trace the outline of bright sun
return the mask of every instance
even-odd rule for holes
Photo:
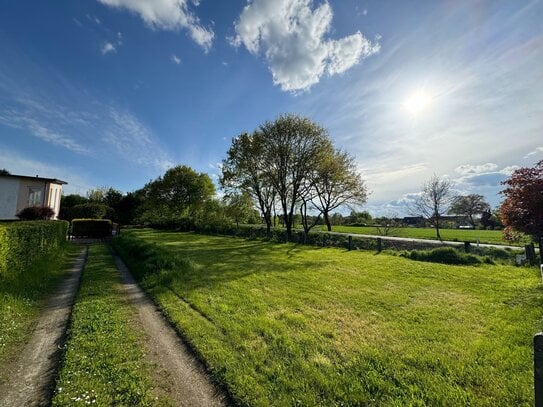
[[[433,99],[423,90],[417,90],[404,102],[403,107],[412,115],[418,115],[422,112],[427,109]]]

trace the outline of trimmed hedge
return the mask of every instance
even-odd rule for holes
[[[101,238],[108,237],[112,235],[112,224],[111,220],[103,219],[73,219],[71,225],[71,235],[74,237],[78,237]]]
[[[0,276],[9,274],[20,273],[41,257],[51,252],[59,247],[66,239],[69,224],[65,221],[16,221],[18,222],[0,223]]]

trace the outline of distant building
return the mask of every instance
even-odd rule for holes
[[[32,206],[48,206],[55,212],[54,219],[57,219],[60,209],[60,203],[63,185],[68,183],[57,179],[25,176],[17,175],[0,175],[0,219],[6,220],[11,219],[17,219],[16,214],[24,208]]]

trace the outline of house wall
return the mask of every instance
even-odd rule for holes
[[[20,181],[17,179],[0,177],[0,219],[16,219],[17,207],[19,188]]]
[[[48,189],[47,206],[51,207],[55,213],[54,219],[57,219],[59,213],[60,207],[60,203],[62,191],[62,185],[56,184],[48,184]]]
[[[46,205],[47,201],[46,202],[47,196],[46,197],[47,189],[47,182],[38,180],[26,179],[20,179],[20,185],[17,204],[17,212],[31,205],[29,203],[29,197],[30,189],[33,188],[41,189],[41,202],[36,203],[38,206],[42,206]]]

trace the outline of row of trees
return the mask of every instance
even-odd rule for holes
[[[269,234],[272,226],[272,220],[277,208],[281,211],[287,235],[291,237],[296,211],[301,215],[302,225],[306,234],[322,217],[327,227],[331,231],[331,212],[342,206],[354,206],[363,204],[366,200],[367,190],[363,180],[357,170],[352,156],[334,147],[326,130],[305,118],[294,115],[284,115],[272,122],[266,122],[251,134],[245,133],[234,138],[223,163],[220,183],[227,194],[242,193],[252,197],[265,223]]]
[[[413,215],[420,215],[431,221],[436,231],[437,238],[441,240],[440,230],[442,227],[442,222],[446,214],[451,214],[465,216],[470,225],[474,228],[477,226],[478,217],[484,227],[490,226],[495,222],[492,218],[491,208],[482,195],[477,194],[461,195],[453,195],[453,188],[454,186],[451,180],[435,175],[428,180],[424,184],[421,192],[411,205],[409,209]]]
[[[500,206],[499,213],[501,220],[505,226],[504,235],[506,240],[514,241],[518,239],[520,233],[528,234],[538,244],[543,255],[543,159],[531,168],[521,168],[514,171],[509,179],[501,183],[506,187],[500,192],[505,198]],[[467,216],[471,224],[475,227],[475,216],[480,215],[482,224],[490,224],[494,221],[488,204],[481,195],[453,196],[452,191],[453,185],[450,180],[434,176],[425,182],[422,191],[411,207],[413,213],[421,214],[432,221],[435,228],[437,237],[441,240],[440,231],[441,221],[446,213],[455,213]]]
[[[148,183],[142,188],[124,195],[119,191],[110,187],[102,187],[90,190],[85,197],[75,194],[62,197],[60,218],[70,220],[77,218],[92,218],[96,219],[107,218],[122,224],[142,223],[165,226],[169,225],[210,224],[218,222],[253,223],[260,223],[260,219],[250,196],[246,194],[234,194],[221,200],[217,198],[214,184],[206,173],[199,173],[186,166],[177,166],[166,171],[164,175]]]

